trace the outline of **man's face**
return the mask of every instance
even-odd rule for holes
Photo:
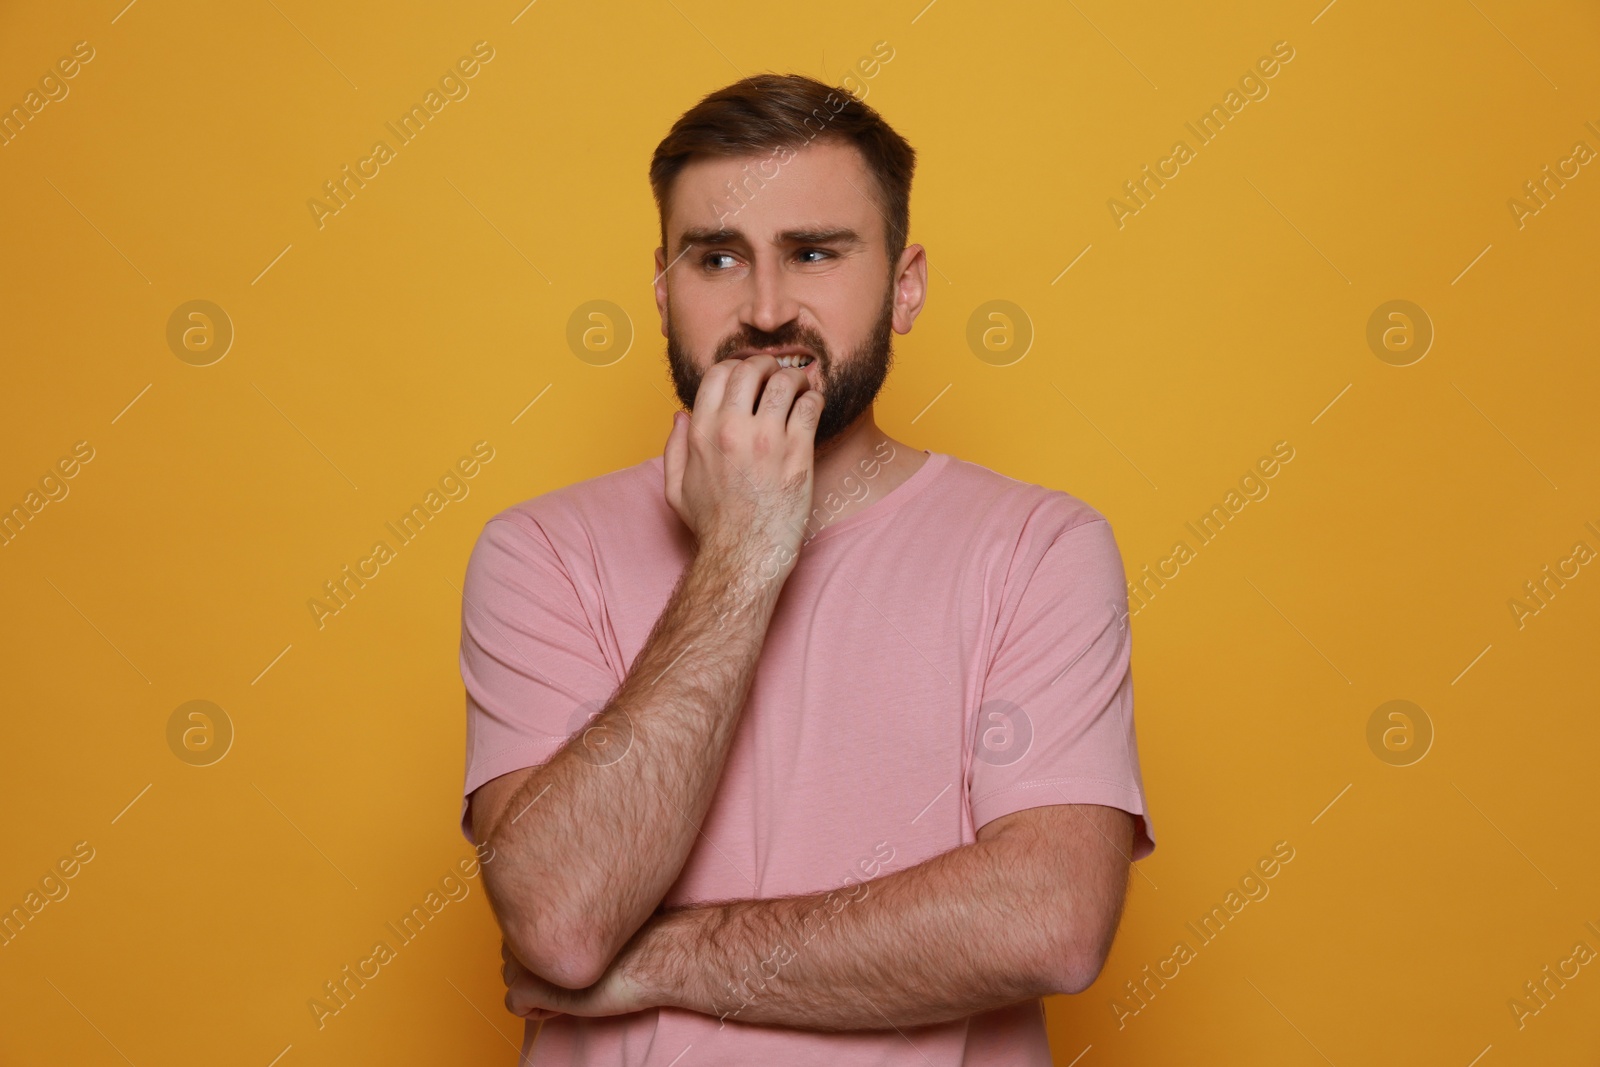
[[[813,358],[805,374],[827,400],[814,438],[818,446],[839,435],[872,406],[892,362],[892,332],[907,332],[916,309],[897,307],[885,245],[885,221],[873,196],[877,187],[854,146],[817,141],[789,156],[759,155],[698,160],[685,167],[672,189],[667,224],[668,255],[657,251],[657,297],[675,389],[683,408],[691,410],[704,372],[714,363],[758,351],[790,349]]]

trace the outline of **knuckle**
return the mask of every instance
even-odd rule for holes
[[[770,380],[767,384],[763,396],[763,405],[770,408],[777,408],[786,407],[796,391],[797,383],[791,378],[786,375],[779,375]]]
[[[753,379],[759,380],[768,376],[772,370],[777,369],[777,363],[776,358],[769,355],[758,355],[730,361],[736,363],[734,374],[744,380]]]

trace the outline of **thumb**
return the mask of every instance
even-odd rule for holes
[[[673,425],[664,449],[664,488],[668,501],[676,505],[677,493],[682,483],[683,474],[687,461],[689,417],[676,410],[673,414]]]

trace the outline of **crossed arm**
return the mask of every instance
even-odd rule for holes
[[[594,986],[574,991],[545,982],[506,952],[507,1009],[537,1019],[557,1012],[598,1017],[663,1006],[699,1011],[723,1020],[827,1031],[905,1028],[953,1020],[1040,995],[1080,992],[1095,980],[1109,948],[1121,911],[1134,829],[1133,817],[1120,809],[1090,804],[1063,804],[1027,809],[996,819],[981,829],[977,842],[944,853],[916,866],[832,893],[765,900],[736,901],[659,913],[641,927]]]

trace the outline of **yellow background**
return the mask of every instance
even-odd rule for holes
[[[896,3],[757,6],[696,0],[368,5],[112,1],[85,5],[8,5],[0,18],[0,101],[9,109],[80,39],[97,54],[1,153],[0,506],[11,507],[81,439],[96,455],[0,554],[5,652],[1,906],[12,908],[81,839],[97,854],[0,955],[0,1060],[9,1063],[512,1063],[522,1024],[502,1009],[497,934],[477,881],[319,1032],[306,1004],[471,851],[457,831],[463,738],[458,582],[481,522],[512,502],[643,459],[663,446],[673,405],[649,287],[657,224],[645,167],[671,121],[705,92],[758,70],[804,71],[836,84],[882,40],[895,54],[865,85],[874,104],[919,150],[911,237],[929,248],[931,293],[878,406],[894,436],[1078,495],[1110,517],[1131,575],[1154,563],[1280,439],[1296,458],[1135,617],[1137,724],[1159,849],[1138,868],[1113,954],[1094,988],[1047,1004],[1059,1064],[1590,1064],[1600,1049],[1600,966],[1590,963],[1519,1029],[1507,1002],[1600,926],[1595,787],[1599,565],[1589,564],[1519,630],[1507,602],[1600,525],[1594,324],[1600,167],[1591,162],[1520,229],[1506,203],[1581,140],[1600,150],[1600,14],[1580,2],[1207,5]],[[320,230],[306,205],[480,39],[496,50],[469,87]],[[496,459],[321,630],[305,605],[481,439]],[[1296,51],[1255,101],[1120,230],[1106,205],[1281,40]],[[1280,840],[1296,849],[1271,886],[1119,1030],[1111,1001]],[[565,342],[569,314],[589,300],[613,300],[632,318],[632,349],[608,367],[579,360]],[[168,316],[193,298],[221,305],[237,333],[225,359],[192,367],[167,347]],[[1366,345],[1367,318],[1392,298],[1421,305],[1437,336],[1419,363],[1392,367]],[[967,348],[968,316],[996,298],[1022,307],[1036,334],[1024,359],[995,367]],[[1422,761],[1394,767],[1367,746],[1368,717],[1394,698],[1420,705],[1436,735]],[[221,762],[188,766],[166,741],[173,709],[198,698],[222,707],[236,733]]]

